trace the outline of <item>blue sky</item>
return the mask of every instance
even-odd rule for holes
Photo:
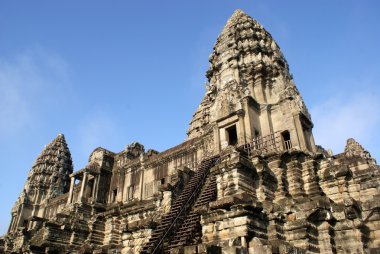
[[[142,1],[1,1],[0,6],[0,151],[1,170],[0,193],[0,236],[7,230],[11,209],[21,190],[30,168],[43,147],[60,133],[64,133],[72,154],[75,171],[84,167],[92,150],[100,146],[119,153],[130,142],[139,141],[146,147],[162,151],[185,140],[189,121],[204,93],[205,73],[208,67],[208,57],[219,33],[234,10],[240,8],[257,20],[270,32],[280,46],[289,64],[296,83],[312,115],[316,143],[331,149],[336,153],[342,152],[347,138],[354,137],[380,161],[380,99],[380,51],[378,47],[380,39],[380,1],[267,1],[243,0],[227,1]]]

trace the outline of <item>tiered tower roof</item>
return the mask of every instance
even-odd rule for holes
[[[59,134],[53,141],[46,146],[36,160],[29,173],[24,189],[24,194],[28,195],[29,199],[33,201],[33,197],[37,191],[44,190],[44,194],[45,198],[50,198],[69,191],[70,179],[69,175],[73,172],[73,166],[70,152],[63,134]]]
[[[188,138],[192,138],[200,136],[209,131],[212,123],[239,109],[239,100],[244,97],[252,97],[259,105],[274,105],[289,98],[295,102],[295,111],[300,112],[311,122],[311,119],[307,109],[293,81],[292,76],[289,72],[289,67],[279,47],[269,32],[265,30],[261,24],[240,10],[236,10],[227,22],[217,40],[209,58],[210,66],[206,74],[207,80],[207,91],[201,103],[194,114],[188,130]]]
[[[265,68],[271,76],[276,77],[281,72],[288,75],[289,67],[279,47],[272,37],[270,33],[264,29],[262,25],[246,14],[241,10],[236,10],[227,22],[216,42],[209,60],[211,64],[207,74],[208,82],[214,82],[213,77],[216,79],[215,75],[220,74],[223,70],[232,67],[226,64],[232,59],[238,60],[237,64],[239,68],[245,68],[250,66],[248,65],[264,65],[260,68]],[[256,57],[252,58],[244,58],[245,55],[249,55],[253,52]]]
[[[369,164],[376,164],[376,160],[372,158],[370,153],[365,149],[364,150],[363,146],[354,139],[353,138],[349,138],[347,141],[344,152],[347,157],[360,157],[368,161]]]

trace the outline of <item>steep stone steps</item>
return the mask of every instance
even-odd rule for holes
[[[203,161],[202,161],[199,168],[190,179],[179,196],[174,202],[169,212],[163,216],[161,224],[154,230],[151,237],[146,245],[142,248],[141,253],[147,254],[154,253],[162,252],[164,240],[169,239],[176,231],[184,221],[191,209],[203,187],[207,178],[210,169],[214,164],[217,158],[218,157],[212,157]]]
[[[105,229],[105,222],[103,221],[96,221],[93,226],[91,238],[91,243],[98,245],[103,245],[104,239],[105,233],[104,235]]]
[[[217,192],[216,179],[213,174],[209,176],[205,185],[192,210],[186,218],[183,223],[179,228],[173,238],[168,243],[167,252],[165,253],[170,253],[170,250],[179,247],[186,245],[191,244],[192,241],[200,241],[201,234],[200,215],[196,213],[196,209],[201,207],[216,199]]]

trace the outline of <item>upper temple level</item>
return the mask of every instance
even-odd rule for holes
[[[313,123],[306,107],[296,87],[290,74],[288,65],[279,47],[270,34],[257,22],[240,10],[237,10],[228,21],[217,40],[212,53],[209,58],[210,66],[206,74],[208,81],[206,85],[207,89],[205,96],[193,116],[188,133],[188,139],[209,134],[214,136],[214,153],[230,145],[249,143],[254,139],[275,133],[279,133],[283,143],[299,149],[314,152],[315,148],[312,132]]]
[[[293,149],[311,152],[316,151],[312,133],[312,121],[305,105],[289,73],[289,67],[279,47],[268,32],[257,22],[240,10],[237,10],[228,21],[217,40],[209,59],[210,65],[206,75],[208,80],[206,93],[191,121],[187,140],[181,144],[161,153],[151,150],[145,151],[143,146],[137,143],[133,143],[120,153],[114,153],[98,147],[90,156],[89,165],[73,174],[71,158],[63,135],[59,135],[44,151],[41,158],[31,171],[27,182],[13,210],[11,231],[22,225],[25,218],[32,216],[40,216],[49,218],[69,204],[82,203],[103,204],[128,203],[133,200],[151,200],[161,188],[170,188],[166,185],[176,185],[180,176],[188,169],[196,170],[202,160],[218,154],[229,146],[243,147],[248,153],[255,151],[261,153]],[[26,212],[21,216],[19,211],[21,204]],[[46,156],[53,158],[51,162],[46,160]],[[58,182],[54,185],[48,183]]]
[[[30,171],[23,189],[12,210],[8,233],[0,239],[0,253],[31,253],[36,254],[75,253],[168,254],[247,253],[288,254],[311,253],[380,253],[380,167],[365,148],[352,138],[348,140],[343,153],[335,155],[314,144],[311,118],[290,74],[288,65],[278,46],[271,36],[261,25],[238,9],[228,21],[218,39],[209,60],[210,66],[207,72],[207,91],[190,124],[187,140],[160,153],[152,149],[145,150],[142,144],[133,142],[120,152],[113,152],[98,146],[90,155],[87,166],[74,172],[71,155],[64,136],[60,134],[43,149]]]

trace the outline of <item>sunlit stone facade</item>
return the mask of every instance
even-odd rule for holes
[[[187,140],[177,146],[160,153],[154,150],[145,150],[144,146],[136,142],[129,145],[123,151],[115,153],[100,147],[93,150],[86,167],[74,172],[70,153],[62,133],[46,146],[30,171],[24,187],[12,210],[12,219],[8,232],[0,241],[0,251],[11,253],[225,253],[380,253],[380,167],[365,149],[353,139],[349,139],[343,153],[334,155],[315,145],[312,132],[313,122],[305,104],[295,85],[287,63],[279,47],[270,34],[257,22],[238,9],[228,21],[217,40],[209,59],[210,67],[206,74],[208,80],[206,92],[190,123]]]

